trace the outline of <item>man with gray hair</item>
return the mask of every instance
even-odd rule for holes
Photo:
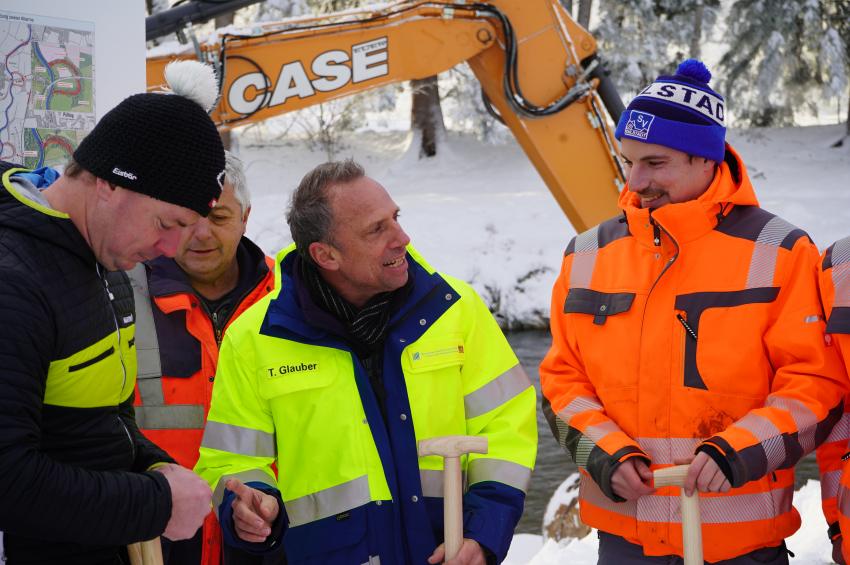
[[[458,553],[445,561],[454,565],[482,565],[504,560],[521,513],[536,453],[535,391],[484,302],[467,283],[435,271],[413,248],[399,221],[399,209],[382,186],[351,161],[323,163],[307,174],[293,195],[288,220],[294,243],[277,256],[281,285],[237,320],[228,332],[222,345],[214,393],[196,470],[214,489],[213,504],[219,515],[225,544],[259,555],[284,550],[289,564],[418,564],[443,562],[443,462],[438,456],[417,456],[417,441],[439,436],[458,435],[487,438],[490,451],[461,458],[468,488],[464,496],[463,541]]]
[[[138,266],[131,274],[136,292],[137,323],[136,340],[139,362],[136,399],[136,418],[143,433],[172,456],[180,465],[191,469],[195,465],[212,392],[219,349],[223,334],[231,321],[272,289],[274,282],[272,260],[244,235],[251,207],[242,164],[234,154],[225,151],[225,182],[217,206],[189,229],[181,239],[174,258],[163,257]],[[179,542],[162,541],[165,562],[181,565],[218,565],[222,562],[220,530],[214,514],[209,514],[203,527],[192,539]]]

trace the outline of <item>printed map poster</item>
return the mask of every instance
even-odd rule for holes
[[[0,10],[0,60],[3,64],[0,87],[0,159],[21,164],[27,168],[38,168],[42,166],[63,166],[86,134],[93,129],[96,121],[94,88],[95,64],[94,57],[95,23]]]

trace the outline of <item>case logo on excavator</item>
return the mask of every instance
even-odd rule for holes
[[[228,103],[235,112],[242,114],[250,114],[263,108],[281,105],[294,96],[304,99],[313,96],[318,92],[329,92],[337,90],[351,83],[359,83],[389,74],[388,57],[388,39],[384,37],[351,46],[350,52],[342,50],[334,50],[326,51],[316,56],[308,66],[316,78],[310,79],[302,61],[293,61],[282,65],[275,84],[262,72],[250,72],[242,75],[235,79],[228,92]]]

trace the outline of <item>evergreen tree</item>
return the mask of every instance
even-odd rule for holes
[[[310,14],[311,10],[308,4],[307,0],[266,0],[258,4],[259,12],[256,19],[259,21],[271,21]]]
[[[736,0],[731,8],[728,24],[729,48],[721,61],[721,71],[724,78],[723,91],[734,94],[728,104],[730,113],[741,123],[758,126],[792,125],[795,112],[805,108],[814,114],[823,95],[836,96],[847,87],[847,55],[845,41],[830,18],[830,10],[846,10],[846,0],[788,0],[781,2],[762,0]]]
[[[171,2],[168,0],[145,0],[146,8],[148,15],[152,15],[168,9],[171,7]]]
[[[825,3],[826,21],[828,27],[834,29],[836,37],[831,37],[828,41],[830,45],[825,51],[830,53],[829,59],[834,63],[830,66],[826,63],[824,67],[831,68],[832,72],[829,76],[828,82],[830,91],[834,91],[840,100],[843,94],[847,94],[846,103],[846,128],[844,137],[834,145],[841,146],[846,138],[850,138],[850,81],[848,77],[850,73],[850,3],[846,0],[833,0]]]
[[[694,42],[708,36],[716,23],[720,0],[599,0],[599,24],[594,31],[604,58],[608,63],[617,86],[622,93],[635,93],[661,74],[674,72],[677,64],[692,54]]]

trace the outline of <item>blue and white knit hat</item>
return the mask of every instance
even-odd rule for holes
[[[615,134],[618,140],[625,138],[666,146],[693,155],[703,157],[719,162],[723,161],[725,153],[725,100],[707,85],[712,75],[701,61],[689,59],[680,64],[674,76],[660,76],[633,99],[621,116]]]

